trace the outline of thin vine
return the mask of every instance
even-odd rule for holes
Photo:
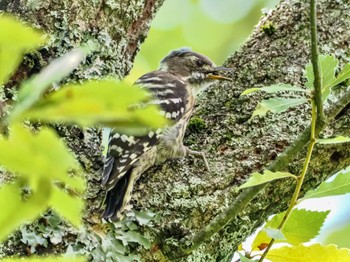
[[[318,57],[317,31],[316,12],[316,0],[310,0],[310,6],[311,40],[311,61],[313,66],[314,80],[314,92],[311,98],[312,111],[311,122],[311,127],[310,138],[307,153],[301,174],[298,177],[297,182],[291,201],[287,210],[278,228],[280,230],[282,230],[288,219],[293,209],[297,202],[305,176],[307,172],[316,140],[319,132],[316,132],[316,124],[320,123],[321,125],[325,123],[325,119],[323,110],[322,95],[322,87]],[[258,262],[262,262],[265,258],[275,241],[276,240],[272,238],[264,252]]]

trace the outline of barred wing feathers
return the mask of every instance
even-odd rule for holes
[[[161,136],[161,129],[154,131],[150,131],[147,135],[139,136],[134,136],[117,133],[111,130],[108,147],[107,157],[106,157],[102,179],[102,185],[106,187],[107,191],[106,201],[106,208],[103,217],[108,218],[115,216],[116,212],[123,206],[124,196],[128,189],[133,168],[137,165],[140,157],[158,143]],[[148,89],[154,98],[149,104],[158,104],[162,110],[161,112],[167,118],[173,120],[176,124],[186,112],[186,105],[189,95],[186,89],[186,84],[178,78],[169,73],[161,71],[154,71],[143,76],[134,83],[142,87]]]

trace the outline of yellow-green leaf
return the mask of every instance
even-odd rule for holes
[[[41,33],[36,30],[26,26],[22,23],[18,21],[13,17],[3,14],[0,17],[0,82],[0,86],[4,83],[19,64],[24,53],[25,52],[33,48],[37,47],[45,42],[45,40]]]
[[[276,242],[279,243],[283,242],[288,243],[293,245],[297,245],[308,241],[315,237],[316,237],[326,218],[329,213],[329,211],[322,212],[305,210],[303,209],[294,209],[291,214],[282,230],[283,235],[286,239],[277,239]],[[265,244],[270,242],[271,238],[266,232],[266,230],[261,230],[257,235],[252,244],[252,250],[260,250],[259,246],[260,247]],[[274,216],[272,219],[267,222],[264,228],[270,228],[277,229],[281,222],[285,212],[283,212]]]
[[[350,137],[338,136],[334,138],[322,139],[317,139],[317,143],[322,144],[334,144],[350,142]]]
[[[22,224],[28,222],[30,222],[37,218],[40,214],[46,210],[48,206],[48,200],[50,196],[51,186],[49,182],[43,179],[37,184],[40,189],[32,193],[25,201],[21,199],[21,189],[18,183],[14,184],[8,184],[3,186],[0,190],[0,208],[1,212],[0,217],[0,241],[3,241],[8,235]]]
[[[91,81],[87,82],[82,85],[68,85],[51,94],[34,105],[30,110],[23,114],[24,117],[36,120],[55,122],[75,123],[83,126],[89,126],[99,124],[119,128],[143,129],[148,128],[157,128],[163,126],[167,121],[160,115],[157,106],[143,103],[151,97],[145,90],[135,86],[130,86],[126,84],[112,80],[105,80],[103,81]]]
[[[271,249],[267,255],[267,258],[274,262],[284,262],[288,261],[299,262],[318,262],[322,261],[333,262],[350,262],[350,249],[339,249],[334,245],[323,246],[319,244],[314,244],[309,246],[301,246],[303,245],[289,247],[285,246],[277,249]]]
[[[62,191],[55,187],[53,187],[53,188],[50,199],[50,203],[51,207],[71,223],[76,227],[80,227],[81,225],[82,212],[84,204],[83,200],[79,197],[75,196],[71,196],[67,193]]]
[[[74,187],[78,190],[84,190],[84,185],[80,178],[72,177],[67,176],[67,172],[72,169],[80,169],[79,165],[72,154],[68,150],[62,141],[58,139],[54,132],[47,128],[44,128],[36,134],[34,134],[29,130],[19,125],[15,125],[10,128],[10,135],[9,139],[4,139],[0,140],[0,165],[4,166],[7,170],[26,176],[32,186],[36,186],[36,181],[42,177],[49,179],[56,179],[69,185],[70,185],[70,182],[74,182]]]
[[[255,186],[261,184],[262,184],[278,179],[280,179],[288,177],[296,178],[296,176],[292,174],[285,172],[272,172],[268,170],[264,170],[263,174],[257,173],[252,173],[252,174],[246,183],[242,184],[239,188],[240,189]]]
[[[40,99],[44,92],[50,87],[53,82],[58,82],[71,73],[80,62],[84,59],[86,54],[89,52],[89,48],[77,48],[68,52],[64,55],[54,60],[38,74],[33,76],[29,80],[24,82],[19,89],[17,103],[16,103],[7,119],[7,122],[12,122],[16,121],[20,117],[22,113],[30,108],[36,101]]]
[[[254,111],[252,115],[252,117],[257,116],[264,116],[269,110],[273,113],[280,113],[285,111],[291,107],[299,105],[304,103],[308,101],[306,98],[299,99],[295,98],[285,99],[287,98],[271,98],[273,99],[264,100],[260,102]]]

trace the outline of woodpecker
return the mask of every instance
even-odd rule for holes
[[[199,91],[207,87],[216,80],[232,80],[219,73],[232,69],[217,66],[207,57],[186,48],[173,51],[162,60],[158,70],[145,74],[135,82],[135,84],[150,91],[153,98],[150,103],[159,105],[162,111],[160,113],[170,120],[171,124],[163,129],[154,130],[143,136],[132,136],[111,131],[102,178],[102,184],[107,191],[104,203],[105,209],[102,216],[105,220],[114,222],[122,219],[122,213],[130,201],[133,186],[136,180],[148,169],[155,164],[159,164],[170,158],[179,158],[191,155],[203,158],[205,166],[209,169],[204,153],[192,150],[182,144],[186,128],[194,108],[195,96]]]

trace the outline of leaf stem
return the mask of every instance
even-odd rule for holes
[[[314,146],[316,142],[316,133],[317,111],[317,107],[315,101],[316,100],[312,100],[312,109],[311,130],[310,141],[308,147],[307,153],[302,170],[300,176],[298,176],[297,184],[288,208],[278,228],[280,230],[282,230],[288,219],[292,211],[292,210],[296,204],[301,190],[302,185],[308,169],[312,154]],[[275,241],[275,239],[272,239],[259,260],[259,262],[262,262],[271,248]]]
[[[316,142],[317,135],[316,134],[316,124],[322,126],[323,126],[325,122],[325,118],[323,110],[322,91],[321,75],[318,56],[319,56],[317,37],[316,5],[316,0],[310,0],[310,13],[311,35],[311,61],[313,66],[314,82],[314,94],[311,101],[312,107],[312,113],[311,126],[310,139],[307,152],[302,171],[298,179],[296,187],[292,198],[288,208],[278,228],[280,230],[282,230],[290,215],[293,209],[297,202],[298,197],[300,193],[301,189],[311,158],[313,149]],[[263,261],[276,239],[272,239],[259,260],[259,262]]]

